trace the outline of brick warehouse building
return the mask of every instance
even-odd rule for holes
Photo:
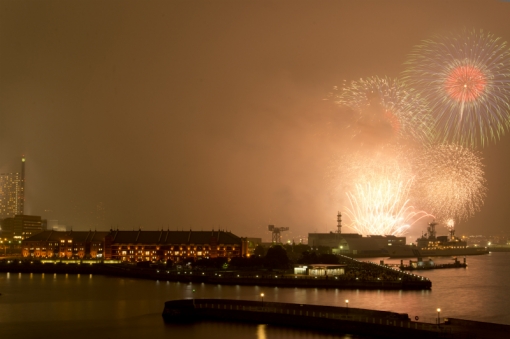
[[[192,259],[224,257],[228,258],[245,256],[248,252],[247,240],[225,231],[142,231],[128,231],[112,230],[108,232],[86,231],[71,231],[67,232],[51,231],[44,231],[22,241],[22,255],[26,258],[55,259],[59,258],[74,259],[94,259],[117,260],[125,262],[152,261],[165,261],[169,259],[175,262]]]

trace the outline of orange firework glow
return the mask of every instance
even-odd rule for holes
[[[478,99],[478,98],[483,92],[487,84],[487,80],[483,72],[479,68],[469,65],[461,66],[456,67],[450,72],[445,81],[445,88],[450,97],[460,102],[470,102]]]

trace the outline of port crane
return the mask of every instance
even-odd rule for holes
[[[273,225],[268,225],[268,231],[272,232],[272,243],[281,243],[281,232],[290,230],[289,229],[289,227],[276,227]]]

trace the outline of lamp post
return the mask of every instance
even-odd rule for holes
[[[348,306],[349,300],[345,300],[346,308],[348,308]]]
[[[440,323],[440,315],[441,309],[439,308],[437,308],[437,314],[438,312],[437,321],[438,326]]]
[[[261,293],[260,295],[262,304],[263,304],[264,294],[265,293]]]

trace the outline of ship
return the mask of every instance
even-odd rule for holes
[[[450,236],[437,236],[435,228],[437,224],[434,220],[428,224],[427,232],[417,239],[415,245],[408,245],[392,246],[389,250],[389,254],[390,258],[420,257],[418,258],[437,256],[454,256],[479,255],[488,254],[489,252],[488,248],[484,247],[469,247],[465,241],[455,236],[455,231],[452,227],[450,230]]]

